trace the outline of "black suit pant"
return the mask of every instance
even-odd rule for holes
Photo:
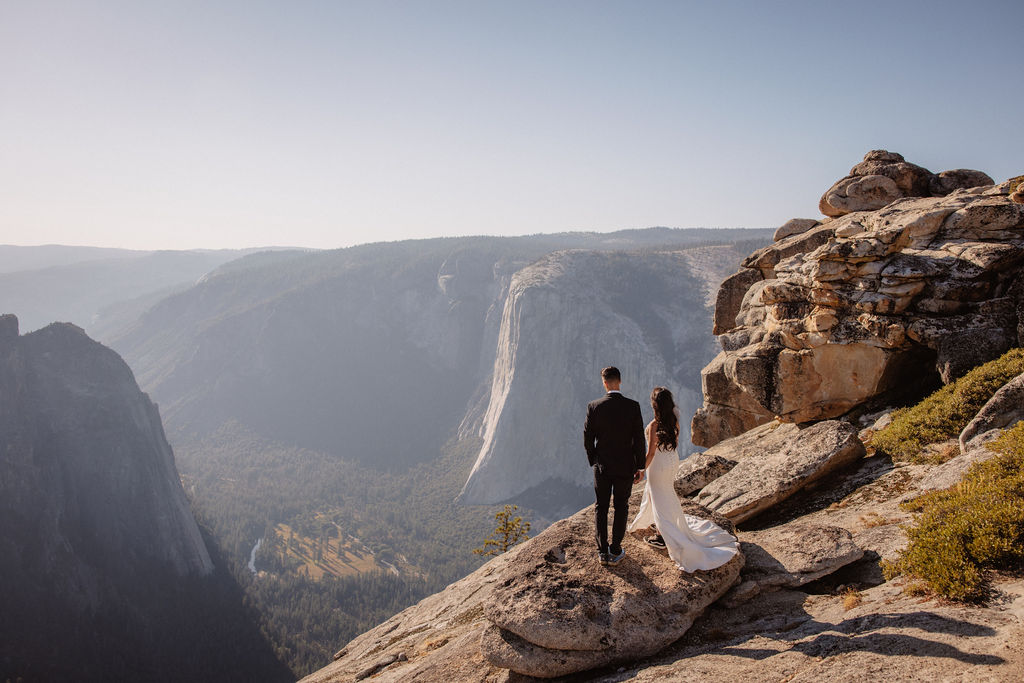
[[[633,476],[612,477],[599,473],[595,466],[594,471],[594,486],[596,498],[595,517],[597,547],[599,552],[617,554],[621,551],[621,544],[626,531],[628,515],[628,504],[633,484]],[[608,541],[608,508],[613,498],[614,509],[611,544]]]

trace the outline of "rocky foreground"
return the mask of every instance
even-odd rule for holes
[[[590,548],[592,509],[588,507],[345,645],[335,662],[304,680],[308,683],[358,681],[456,681],[509,682],[556,677],[568,681],[743,680],[845,681],[882,673],[893,680],[1020,680],[1024,673],[1024,580],[1010,577],[996,580],[988,607],[968,606],[902,594],[902,581],[883,582],[879,561],[894,558],[906,542],[901,526],[911,518],[897,505],[921,492],[954,483],[964,470],[959,457],[941,465],[898,465],[876,456],[858,459],[823,486],[803,490],[738,532],[743,557],[713,572],[679,573],[665,552],[646,546],[641,534],[626,536],[627,559],[616,568],[600,567]],[[689,502],[688,513],[721,518]],[[678,482],[692,475],[684,460]],[[633,498],[634,510],[643,487],[637,486]]]
[[[902,390],[923,393],[930,380],[947,382],[1023,340],[1024,211],[1009,183],[995,186],[985,174],[964,169],[935,175],[888,152],[876,151],[822,197],[823,220],[797,221],[781,228],[774,245],[752,255],[719,291],[715,320],[723,352],[704,372],[704,406],[694,419],[693,438],[713,447],[680,463],[675,486],[689,514],[718,522],[741,540],[741,554],[716,571],[680,573],[666,554],[645,545],[640,532],[624,542],[627,559],[617,567],[600,567],[592,547],[592,507],[582,510],[347,644],[331,664],[304,681],[523,681],[542,678],[570,681],[741,680],[819,681],[889,680],[1024,681],[1024,580],[1017,575],[996,576],[984,606],[958,604],[904,593],[901,579],[885,583],[880,564],[897,558],[908,541],[902,527],[913,517],[899,505],[925,492],[955,485],[969,465],[993,456],[985,444],[1019,419],[1023,375],[998,392],[957,439],[942,446],[957,456],[941,464],[901,464],[865,449],[864,442],[887,421],[890,408],[869,412]]]

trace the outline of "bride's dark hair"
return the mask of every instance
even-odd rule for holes
[[[675,413],[675,404],[672,394],[666,387],[654,387],[651,396],[651,401],[655,418],[655,432],[659,441],[658,449],[668,451],[677,448],[679,426]]]

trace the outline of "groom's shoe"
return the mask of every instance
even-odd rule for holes
[[[599,552],[599,563],[603,566],[607,566],[609,563],[609,554],[606,552]]]
[[[608,564],[612,566],[616,565],[624,559],[625,555],[624,549],[620,549],[620,552],[617,554],[611,554],[608,558]]]

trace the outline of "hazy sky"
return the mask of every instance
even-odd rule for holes
[[[993,2],[806,2],[482,1],[100,1],[0,0],[0,244],[56,243],[144,248],[235,247],[273,245],[335,247],[370,241],[466,234],[506,234],[647,227],[767,227],[797,216],[816,216],[818,197],[870,149],[887,148],[935,171],[961,167],[982,169],[998,180],[1024,173],[1024,1]]]

